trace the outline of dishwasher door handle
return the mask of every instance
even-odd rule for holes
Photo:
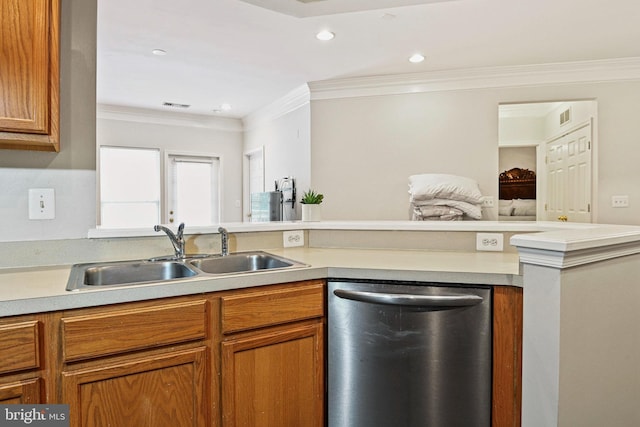
[[[441,295],[436,296],[409,294],[383,293],[364,291],[358,291],[339,289],[335,289],[334,294],[340,298],[363,302],[389,305],[416,306],[420,307],[442,309],[473,306],[481,303],[484,299],[477,295],[470,294],[462,295]]]

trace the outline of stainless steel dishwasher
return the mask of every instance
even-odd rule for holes
[[[491,421],[492,328],[491,288],[478,286],[472,287],[434,284],[362,282],[330,280],[328,288],[328,427],[490,427]]]

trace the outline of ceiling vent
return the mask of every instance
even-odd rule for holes
[[[165,102],[164,101],[163,106],[172,108],[176,108],[185,109],[190,107],[191,106],[187,104],[173,103],[169,102]]]
[[[560,114],[560,126],[561,126],[567,123],[571,120],[571,117],[570,108],[569,108],[561,113]]]

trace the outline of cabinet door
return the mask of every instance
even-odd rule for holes
[[[1,0],[0,5],[0,148],[10,148],[59,151],[59,37],[58,33],[59,11],[59,0]]]
[[[299,325],[277,331],[228,340],[222,343],[222,396],[223,426],[228,427],[250,426],[255,427],[319,427],[324,425],[323,414],[324,409],[323,328],[321,322],[315,324]]]
[[[0,383],[0,404],[35,404],[42,403],[41,394],[41,380],[37,378],[32,379],[5,384]]]
[[[172,352],[105,366],[102,362],[95,362],[96,367],[75,371],[62,372],[62,402],[70,404],[70,425],[76,427],[126,426],[147,427],[165,427],[206,426],[210,424],[207,404],[208,396],[208,387],[206,347]]]
[[[27,320],[29,321],[9,323],[5,325],[0,325],[0,359],[0,374],[36,369],[40,367],[40,348],[41,344],[40,327],[40,322],[35,320]]]

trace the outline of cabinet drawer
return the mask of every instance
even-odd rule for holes
[[[79,360],[178,343],[204,339],[207,333],[207,301],[200,300],[191,302],[170,304],[152,307],[125,309],[120,311],[62,318],[63,349],[65,362]]]
[[[39,321],[28,321],[0,326],[0,361],[0,373],[4,373],[38,368],[40,364],[39,351]]]
[[[310,282],[309,284],[290,288],[269,289],[253,292],[221,297],[222,315],[222,331],[226,334],[243,330],[252,329],[317,317],[322,317],[324,313],[324,286],[322,282]]]

